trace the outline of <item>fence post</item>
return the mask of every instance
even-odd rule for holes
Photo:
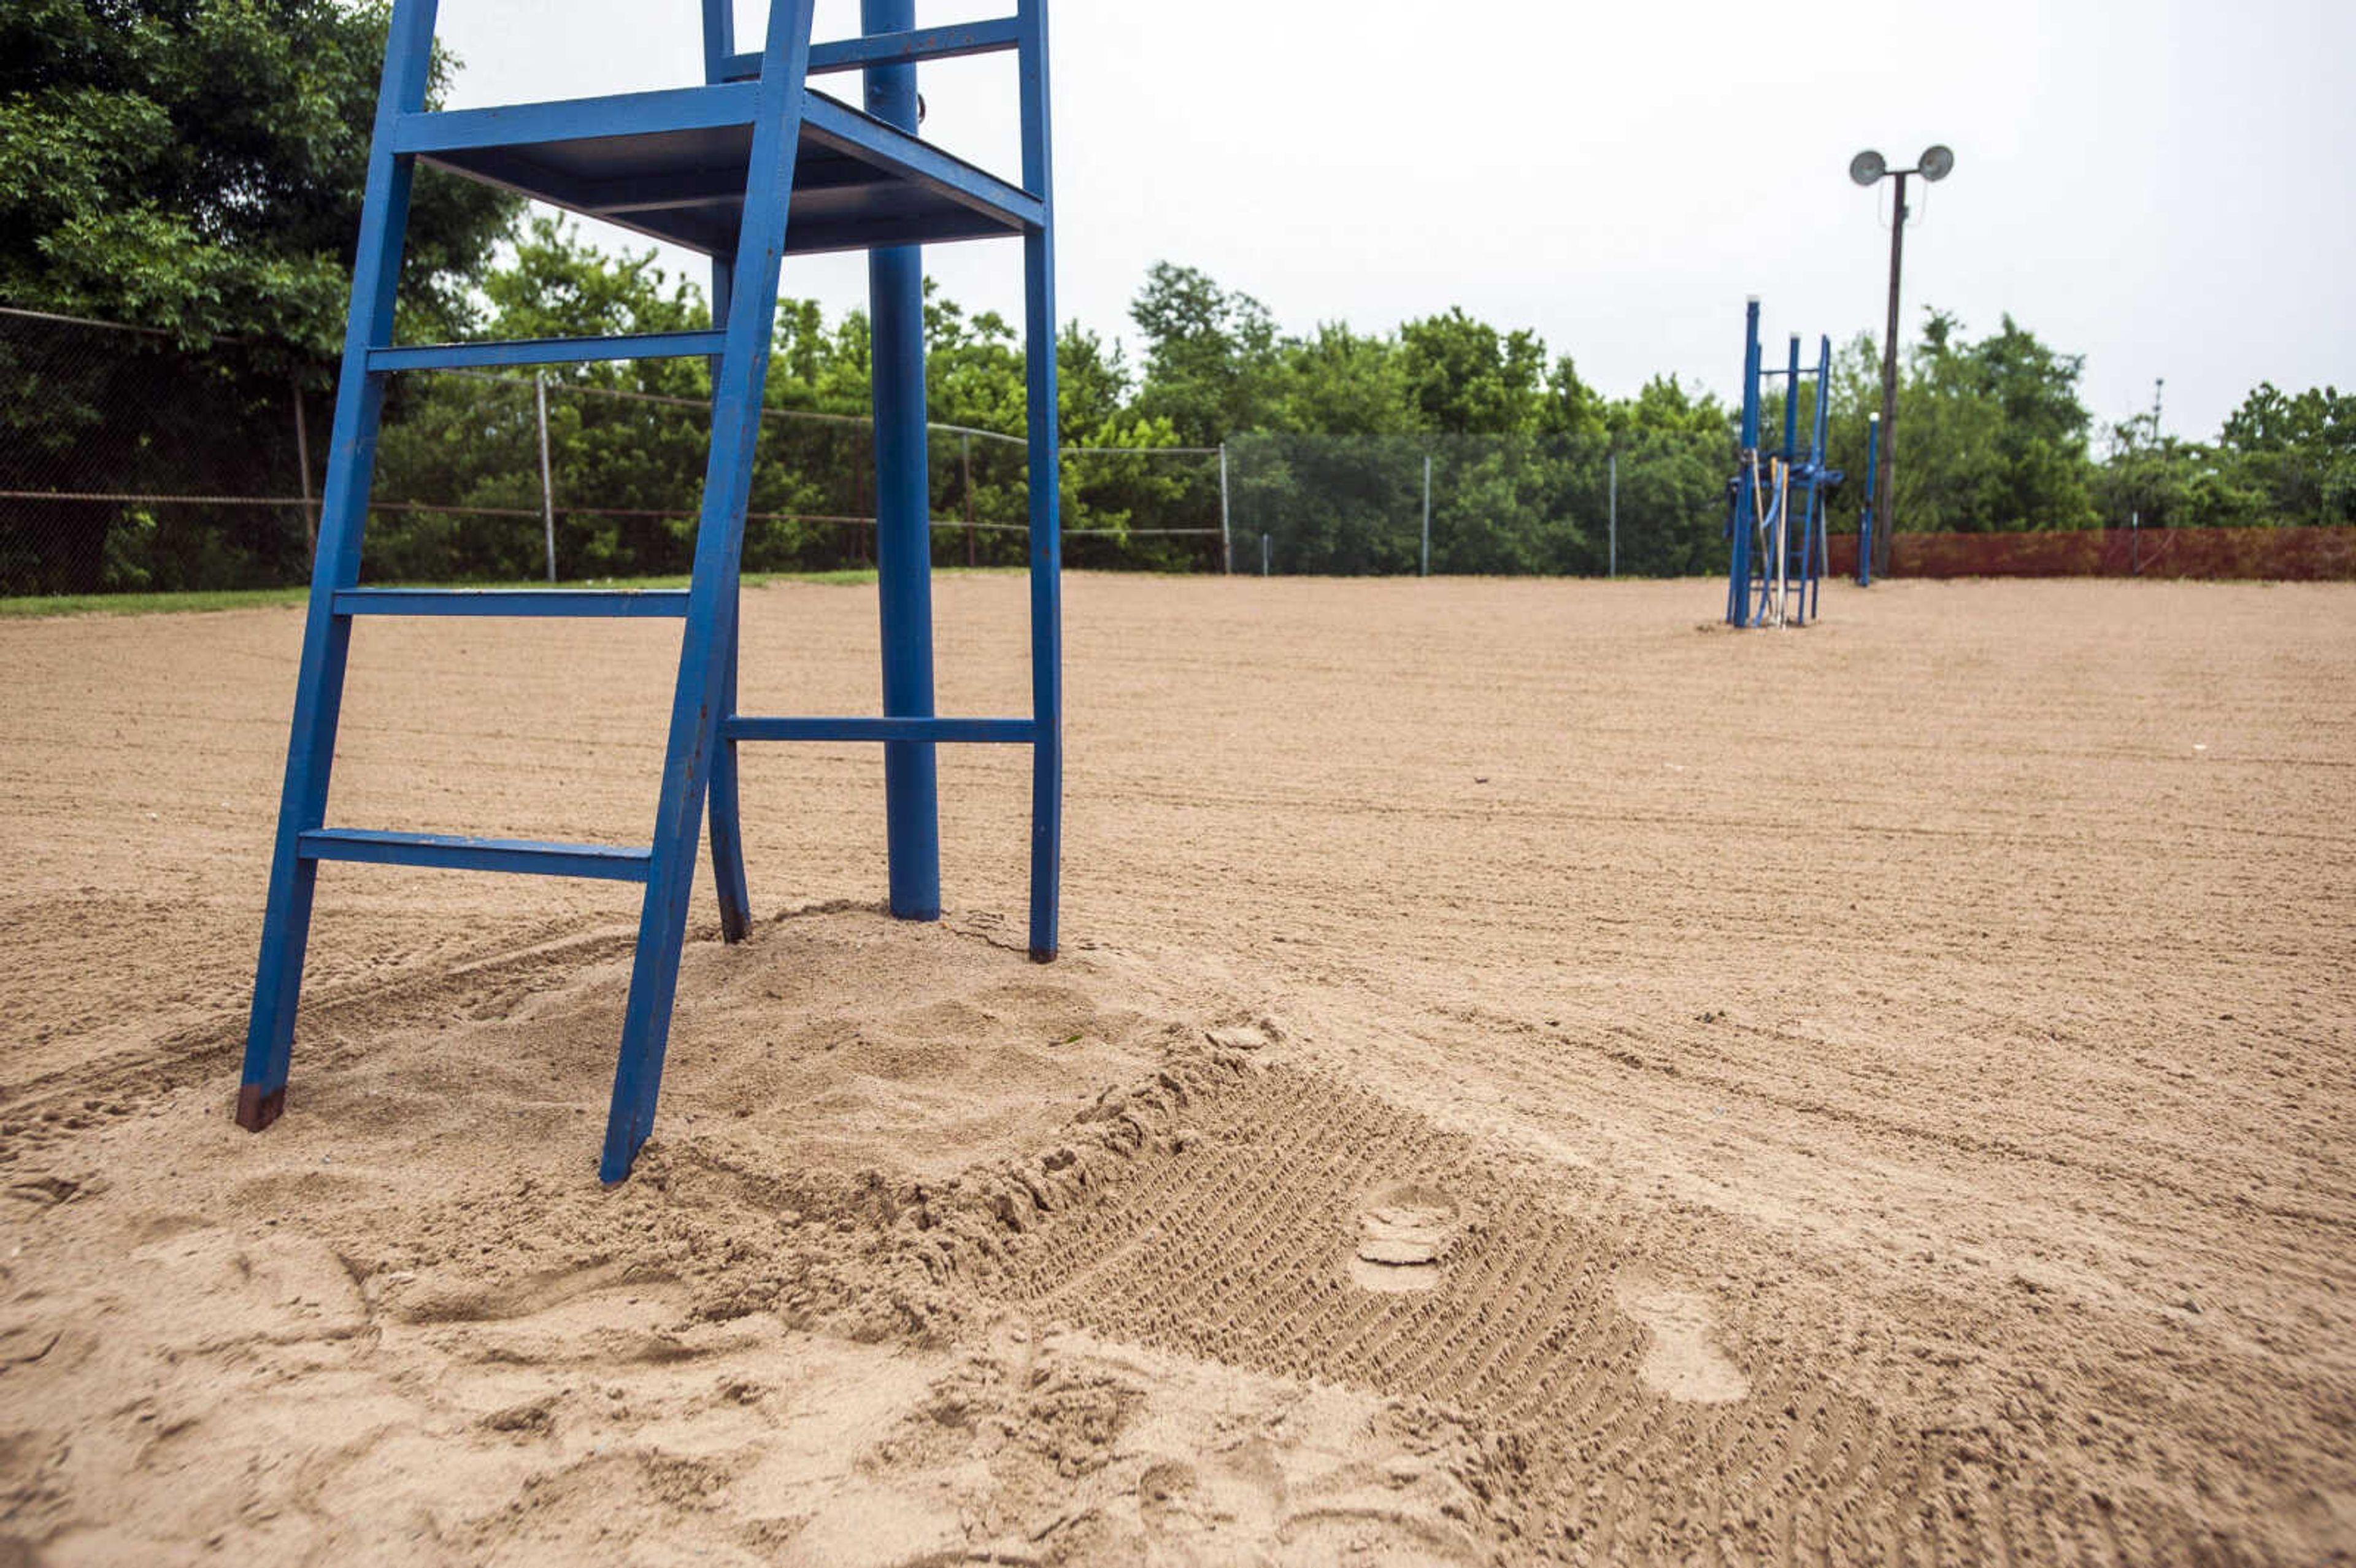
[[[548,434],[545,373],[536,371],[534,378],[539,456],[542,486],[542,505],[546,558],[546,580],[552,584],[557,581],[556,551],[553,518],[552,484]]]
[[[1607,453],[1608,475],[1608,543],[1607,579],[1616,579],[1616,452]]]
[[[1270,551],[1269,535],[1264,531],[1260,536],[1262,577],[1269,576]]]
[[[2130,532],[2131,536],[2131,577],[2140,577],[2139,555],[2139,510],[2131,510]]]
[[[1218,461],[1222,554],[1222,572],[1232,574],[1232,559],[1229,517],[1228,464],[1226,444],[1223,439],[1218,447]]]
[[[960,432],[960,450],[964,493],[968,567],[972,568],[978,564],[975,525],[976,517],[970,464],[970,434]]]
[[[1420,557],[1420,576],[1430,576],[1430,531],[1431,459],[1428,453],[1423,458],[1423,488]]]
[[[309,551],[316,560],[319,515],[314,506],[308,450],[306,419],[299,375],[290,379],[293,400],[300,486]]]

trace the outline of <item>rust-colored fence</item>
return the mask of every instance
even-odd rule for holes
[[[2356,528],[2286,527],[2149,529],[2106,528],[2050,533],[1896,534],[1890,576],[1924,578],[2094,576],[2299,581],[2356,581]],[[1857,539],[1853,534],[1835,534],[1828,539],[1831,571],[1839,575],[1854,574]]]

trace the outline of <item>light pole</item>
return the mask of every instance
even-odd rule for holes
[[[1902,236],[1907,215],[1906,185],[1909,176],[1919,174],[1929,183],[1943,179],[1954,169],[1954,155],[1944,144],[1934,144],[1923,152],[1913,169],[1890,170],[1881,154],[1869,150],[1858,154],[1849,165],[1849,176],[1858,186],[1869,187],[1887,176],[1895,181],[1883,364],[1879,490],[1873,500],[1875,525],[1872,542],[1877,575],[1888,575],[1894,521],[1890,503],[1893,475]]]

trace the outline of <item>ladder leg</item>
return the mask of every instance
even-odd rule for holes
[[[736,251],[690,595],[645,898],[599,1175],[607,1184],[623,1180],[653,1125],[702,817],[734,644],[739,568],[807,76],[814,0],[778,0],[771,13],[758,93],[741,234]]]
[[[1045,223],[1024,237],[1026,411],[1031,642],[1034,739],[1029,950],[1033,961],[1052,962],[1058,946],[1062,788],[1062,644],[1060,583],[1059,443],[1049,80],[1045,0],[1019,0],[1023,183],[1045,204]]]
[[[736,741],[723,737],[716,740],[712,756],[709,805],[711,851],[723,937],[729,943],[742,942],[749,933],[750,911],[739,814],[738,754]],[[742,604],[731,613],[723,677],[724,697],[717,711],[724,720],[737,711],[737,676]]]
[[[711,850],[723,938],[727,943],[742,942],[749,933],[750,911],[740,823],[737,746],[733,741],[722,740],[713,754],[710,791]],[[719,711],[724,720],[738,711],[738,652],[741,641],[741,592],[732,602],[723,697]],[[705,22],[708,49],[717,60],[733,52],[733,21],[725,0],[707,0]],[[725,324],[732,311],[734,257],[715,257],[711,273],[713,321]],[[723,356],[713,356],[708,363],[715,398],[722,382]]]
[[[382,379],[367,369],[367,350],[389,344],[412,181],[412,161],[391,155],[395,117],[424,106],[435,0],[397,0],[391,16],[365,192],[338,393],[247,1043],[236,1113],[239,1125],[260,1132],[283,1113],[316,879],[316,864],[298,854],[299,835],[324,823],[348,651],[350,622],[334,611],[334,593],[356,585],[382,400]]]

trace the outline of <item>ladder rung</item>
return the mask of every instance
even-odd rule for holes
[[[716,330],[594,337],[531,339],[370,348],[367,367],[373,372],[712,356],[723,350],[725,333]]]
[[[648,875],[650,850],[642,848],[323,827],[299,835],[299,855],[308,859],[541,874],[643,882]]]
[[[738,741],[926,741],[1001,743],[1033,743],[1039,729],[1033,720],[1004,718],[831,717],[813,718],[748,717],[738,715],[723,721],[722,733],[724,739]]]
[[[812,76],[878,65],[905,64],[1008,50],[1020,47],[1019,20],[1010,17],[936,27],[811,44],[807,71]],[[764,59],[758,51],[738,54],[726,60],[720,74],[723,81],[758,79]]]
[[[335,613],[425,616],[464,615],[524,617],[577,616],[634,618],[681,617],[687,613],[688,590],[607,590],[556,588],[504,590],[354,589],[338,591],[334,597]]]

